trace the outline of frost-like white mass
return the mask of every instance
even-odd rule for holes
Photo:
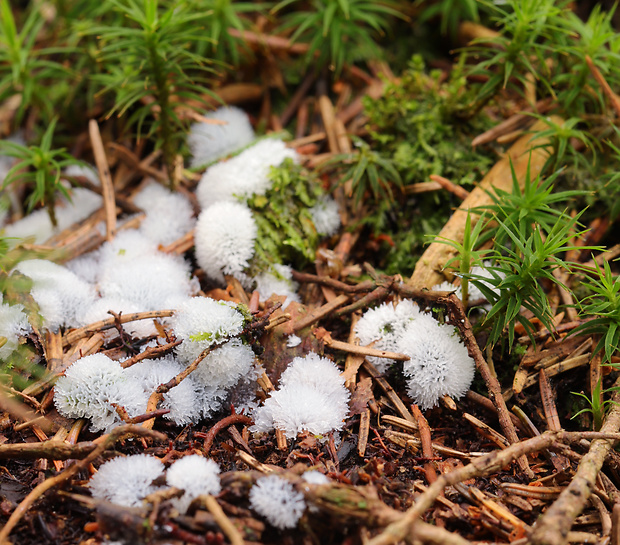
[[[259,478],[250,491],[249,497],[251,508],[261,515],[265,517],[272,526],[282,529],[292,528],[296,526],[306,507],[303,494],[295,490],[291,483],[275,475]]]
[[[216,462],[198,455],[189,455],[177,461],[167,470],[166,479],[168,485],[174,487],[184,490],[184,495],[171,501],[180,513],[185,513],[194,499],[202,495],[215,495],[219,494],[221,490],[221,486],[219,478],[220,468]]]
[[[234,303],[223,301],[217,301],[208,297],[194,297],[183,302],[178,308],[171,320],[171,324],[177,338],[184,342],[176,348],[178,359],[187,366],[198,357],[203,350],[216,343],[238,334],[242,331],[245,324],[245,319],[242,313],[237,310]],[[200,334],[206,334],[205,340],[192,340],[191,337]]]
[[[288,336],[287,343],[287,347],[289,348],[293,348],[301,344],[302,340],[300,337],[294,334],[292,334]]]
[[[71,202],[64,198],[60,199],[55,208],[57,223],[57,227],[53,228],[48,212],[44,209],[38,209],[16,222],[5,227],[5,236],[21,238],[34,237],[35,243],[42,243],[55,234],[88,217],[96,210],[102,206],[102,196],[84,188],[74,188],[71,192]]]
[[[125,260],[117,260],[114,266],[106,267],[99,281],[99,290],[102,296],[126,300],[133,303],[139,307],[141,311],[151,311],[177,307],[194,293],[194,288],[191,278],[189,265],[182,257],[161,253],[150,255],[145,255],[138,258]]]
[[[19,344],[19,337],[29,333],[32,329],[28,321],[27,315],[23,312],[24,308],[21,304],[11,305],[2,302],[3,296],[0,292],[0,337],[6,338],[6,343],[0,347],[0,360],[6,361]]]
[[[170,409],[169,413],[164,415],[164,418],[174,421],[177,425],[184,425],[197,422],[200,417],[200,411],[198,405],[198,397],[199,387],[191,376],[186,378],[179,384],[163,394],[163,399],[157,407],[161,409]],[[157,360],[144,360],[128,368],[125,373],[129,378],[142,386],[146,401],[157,388],[177,375],[183,370],[183,366],[175,361],[171,355]]]
[[[317,232],[319,235],[330,236],[336,233],[340,226],[340,218],[338,204],[332,197],[325,195],[319,200],[315,206],[309,209],[312,218]]]
[[[317,470],[306,471],[302,476],[302,479],[308,483],[318,485],[327,484],[330,482],[328,477],[322,473]]]
[[[260,141],[231,159],[216,164],[207,169],[203,175],[196,191],[196,195],[203,211],[207,209],[215,203],[222,201],[230,201],[234,202],[239,198],[248,198],[254,195],[263,195],[271,186],[269,175],[272,166],[278,166],[288,157],[298,162],[298,155],[293,149],[287,148],[284,141],[268,138]]]
[[[254,411],[254,425],[251,431],[268,431],[275,428],[282,430],[288,438],[294,438],[299,433],[304,430],[316,435],[324,435],[334,430],[341,429],[348,410],[349,391],[344,387],[344,382],[336,366],[331,361],[311,352],[305,357],[295,357],[280,379],[280,388],[272,393],[262,406]]]
[[[298,284],[292,280],[292,270],[290,266],[274,264],[275,274],[271,272],[266,272],[259,275],[255,278],[256,283],[256,287],[262,300],[267,300],[272,294],[287,296],[282,307],[284,310],[292,301],[299,302],[300,300],[296,292]]]
[[[145,212],[146,216],[142,222],[139,229],[144,236],[158,244],[167,245],[180,238],[191,230],[195,224],[192,207],[187,197],[177,192],[171,192],[160,184],[154,182],[145,186],[139,193],[134,196],[133,202]]]
[[[131,456],[115,458],[103,464],[91,479],[89,485],[92,494],[95,498],[109,501],[116,504],[128,507],[139,507],[144,498],[159,489],[151,483],[164,473],[164,464],[158,459],[150,455],[140,454]]]
[[[225,124],[215,124],[200,122],[192,124],[187,140],[192,156],[190,164],[192,168],[199,167],[236,151],[250,144],[254,137],[254,133],[248,115],[241,109],[234,107],[223,107],[204,115],[208,118],[225,122]]]
[[[103,297],[96,300],[86,311],[82,317],[83,324],[91,324],[98,321],[111,318],[112,316],[109,311],[124,315],[140,312],[144,310],[134,303],[119,298],[109,297]],[[154,320],[136,320],[122,325],[123,330],[133,337],[142,338],[153,335],[159,335],[153,321]],[[111,333],[111,330],[107,330]]]
[[[20,262],[15,269],[32,279],[33,283],[31,294],[38,305],[46,327],[56,329],[60,326],[64,325],[69,327],[82,325],[82,317],[86,309],[95,302],[96,294],[94,288],[89,284],[81,279],[67,268],[50,261],[37,259]]]
[[[439,399],[445,395],[458,398],[465,394],[474,379],[475,364],[461,340],[457,331],[452,325],[440,324],[428,315],[428,319],[417,319],[408,324],[399,349],[411,359],[403,363],[403,372],[408,378],[408,392],[412,399],[424,410],[437,405]]]
[[[404,300],[395,305],[389,302],[372,309],[367,310],[357,323],[354,330],[362,345],[368,345],[374,342],[373,348],[386,351],[399,352],[399,344],[408,323],[417,319],[423,315],[416,304],[408,300]],[[396,361],[388,359],[369,356],[368,360],[381,372],[385,372],[389,366]]]
[[[66,370],[65,375],[58,379],[55,386],[54,402],[59,413],[69,418],[91,418],[91,430],[96,431],[104,430],[108,431],[123,422],[112,404],[122,405],[131,417],[141,414],[146,410],[145,396],[141,385],[124,373],[120,363],[112,360],[103,354],[99,353],[80,358]]]
[[[202,388],[198,393],[199,400],[198,404],[204,417],[208,416],[214,411],[220,408],[222,403],[228,396],[230,390],[243,380],[255,378],[255,355],[250,347],[244,344],[238,339],[232,339],[219,348],[210,352],[198,366],[192,375],[196,381]]]
[[[100,182],[98,174],[94,167],[89,165],[82,165],[74,164],[66,167],[63,172],[65,176],[73,176],[75,177],[82,176],[88,179],[92,184],[96,186],[100,186]]]
[[[244,272],[254,255],[254,245],[257,234],[257,227],[251,211],[246,205],[236,202],[219,202],[201,213],[198,219],[195,230],[195,250],[197,262],[209,277],[223,284],[225,274],[232,275],[247,284],[247,277]]]

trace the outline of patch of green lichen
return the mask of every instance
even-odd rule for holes
[[[382,96],[377,99],[366,98],[364,103],[373,150],[390,155],[406,183],[426,182],[431,174],[441,175],[460,185],[469,184],[480,179],[482,173],[486,172],[495,160],[492,150],[472,149],[471,142],[473,137],[491,127],[492,121],[482,112],[473,119],[465,120],[458,115],[464,105],[469,102],[467,81],[456,65],[448,80],[442,82],[442,73],[436,69],[427,74],[421,56],[413,56],[408,68],[397,81],[388,84]]]
[[[319,238],[309,210],[317,204],[319,198],[324,192],[317,176],[287,158],[279,167],[272,167],[270,175],[272,185],[265,195],[255,195],[247,201],[248,206],[252,209],[258,230],[255,246],[255,252],[250,273],[254,274],[272,269],[273,264],[291,264],[296,267],[300,267],[314,260]]]

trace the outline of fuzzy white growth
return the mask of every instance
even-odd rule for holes
[[[455,293],[459,299],[462,299],[462,294],[461,287],[457,286],[452,283],[448,281],[445,281],[432,287],[432,291],[438,291],[455,292]]]
[[[118,259],[114,267],[106,267],[99,282],[99,290],[102,296],[123,299],[133,303],[144,311],[160,310],[166,308],[175,308],[190,297],[194,290],[193,285],[190,280],[190,271],[189,264],[181,257],[160,253],[124,261]]]
[[[329,360],[310,352],[306,357],[295,357],[280,379],[280,388],[271,394],[262,407],[255,410],[253,431],[268,431],[275,428],[282,430],[288,438],[295,438],[299,432],[306,430],[315,435],[324,435],[334,430],[341,429],[348,410],[349,391],[344,387],[344,382],[337,367]]]
[[[501,278],[505,278],[505,274],[496,272],[494,273],[486,268],[492,266],[490,262],[484,262],[485,267],[476,266],[471,268],[470,274],[481,276],[481,277],[490,279],[499,274]],[[469,300],[472,301],[486,300],[486,298],[477,286],[474,285],[470,279],[469,286]],[[494,287],[491,283],[480,280],[483,284],[496,293],[499,293],[500,290]]]
[[[261,515],[265,517],[272,526],[282,529],[292,528],[296,526],[306,507],[303,494],[296,491],[291,483],[279,477],[273,475],[258,479],[250,491],[249,497],[251,508]]]
[[[363,346],[374,342],[373,348],[386,351],[399,352],[399,344],[408,323],[417,319],[421,314],[417,305],[409,300],[404,300],[396,305],[389,303],[384,303],[377,307],[366,311],[355,326],[355,333]],[[385,372],[389,366],[396,361],[372,356],[367,359],[381,372]]]
[[[102,196],[83,188],[75,188],[71,191],[72,195],[71,202],[64,198],[59,201],[55,207],[57,223],[57,227],[53,228],[48,212],[43,209],[36,210],[13,224],[7,225],[5,229],[5,236],[23,238],[34,237],[35,243],[42,243],[53,235],[86,218],[102,206]]]
[[[241,381],[247,378],[254,378],[255,368],[255,356],[251,348],[237,339],[232,339],[221,347],[209,353],[193,373],[193,377],[202,388],[198,393],[199,400],[198,404],[204,417],[208,417],[212,412],[220,408],[223,401],[227,398],[229,391]]]
[[[144,454],[115,458],[103,464],[91,479],[89,485],[93,497],[128,507],[136,507],[140,506],[144,498],[159,489],[151,483],[163,474],[165,468],[163,463],[158,459],[152,456]]]
[[[71,326],[77,326],[82,324],[82,316],[84,312],[95,300],[96,294],[94,288],[65,267],[46,260],[35,259],[21,262],[17,265],[16,270],[32,279],[33,283],[31,294],[38,305],[46,327],[56,330],[60,325]]]
[[[123,422],[112,404],[122,405],[131,417],[136,416],[144,412],[146,408],[146,399],[141,386],[124,373],[120,363],[112,360],[103,354],[99,353],[80,358],[68,368],[64,376],[60,377],[56,383],[55,388],[54,402],[59,413],[69,418],[91,418],[91,430],[96,431],[104,430],[108,431]]]
[[[96,170],[92,166],[88,165],[82,165],[75,164],[67,166],[64,170],[64,175],[69,176],[77,177],[82,176],[89,180],[92,184],[96,186],[100,186],[100,182],[98,174]]]
[[[158,244],[166,245],[170,244],[187,233],[194,227],[195,221],[191,204],[185,196],[179,193],[173,193],[160,184],[152,182],[144,187],[133,199],[134,204],[144,210],[146,215],[140,226],[140,232],[149,239]]]
[[[452,326],[439,323],[427,314],[408,324],[399,349],[411,358],[403,364],[403,372],[408,378],[408,392],[412,399],[424,410],[437,405],[439,399],[445,395],[458,398],[465,394],[473,381],[475,365],[466,348],[462,343],[456,329]]]
[[[310,484],[318,485],[327,484],[330,482],[328,477],[322,473],[316,470],[311,470],[305,472],[302,476],[303,480]]]
[[[287,343],[287,347],[289,348],[293,348],[301,344],[302,340],[300,337],[294,334],[292,334],[288,336]]]
[[[163,399],[158,408],[169,409],[170,412],[163,417],[173,421],[178,425],[184,425],[197,422],[200,416],[200,412],[197,404],[199,387],[191,377],[187,377],[179,384],[163,395]],[[141,385],[147,401],[150,395],[162,384],[166,383],[181,372],[183,368],[173,357],[169,356],[158,360],[144,360],[128,368],[125,373],[130,379]]]
[[[181,513],[185,513],[194,499],[202,495],[215,495],[219,494],[221,490],[221,486],[219,478],[220,469],[217,463],[210,459],[206,459],[198,455],[189,455],[177,461],[167,470],[166,479],[168,485],[174,487],[184,490],[183,496],[173,499],[172,502],[176,509]]]
[[[296,292],[298,288],[298,284],[292,280],[292,270],[290,266],[276,264],[274,267],[277,274],[266,272],[259,275],[255,278],[256,283],[256,287],[262,300],[267,300],[272,294],[287,296],[282,307],[284,310],[292,301],[299,302],[300,300]]]
[[[226,123],[225,125],[200,122],[192,124],[187,140],[192,156],[190,164],[192,168],[199,167],[236,151],[250,144],[254,137],[254,133],[248,115],[241,109],[234,107],[223,107],[204,115],[208,118]]]
[[[171,320],[171,324],[177,338],[184,342],[176,348],[177,356],[182,363],[188,365],[198,357],[201,352],[213,344],[238,334],[242,331],[245,324],[245,318],[235,307],[234,303],[219,301],[206,297],[195,297],[185,301],[181,304]],[[201,340],[192,340],[192,337],[200,334],[205,334],[205,338]]]
[[[0,347],[0,360],[6,361],[19,344],[19,337],[29,333],[32,329],[24,312],[24,308],[21,304],[11,305],[2,302],[4,297],[0,292],[0,336],[6,338],[6,343]]]
[[[329,196],[323,196],[314,207],[310,208],[309,211],[313,220],[317,233],[324,236],[330,236],[336,233],[340,226],[340,218],[338,205],[336,201]]]
[[[254,245],[257,234],[257,227],[251,211],[246,205],[236,202],[219,202],[201,213],[198,219],[195,230],[195,250],[197,262],[209,277],[218,282],[224,283],[224,274],[233,275],[243,283],[247,283],[247,277],[244,272],[254,254]]]
[[[271,186],[269,175],[271,166],[278,166],[288,157],[298,162],[298,155],[294,150],[287,148],[284,142],[280,140],[267,138],[260,141],[229,160],[215,164],[205,171],[197,188],[196,195],[203,210],[207,209],[215,203],[222,201],[236,201],[236,198],[248,198],[254,195],[263,195]]]

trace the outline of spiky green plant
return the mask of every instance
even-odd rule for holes
[[[190,11],[187,3],[180,1],[160,4],[159,0],[109,0],[109,4],[124,15],[125,24],[97,26],[89,31],[98,36],[100,47],[99,58],[106,72],[94,77],[102,87],[100,92],[112,92],[115,96],[115,102],[109,113],[121,116],[128,114],[128,125],[136,125],[138,134],[142,134],[144,125],[148,123],[147,134],[156,136],[156,144],[161,150],[164,163],[172,185],[176,157],[181,147],[189,120],[183,116],[182,107],[199,109],[205,102],[204,95],[213,96],[208,86],[209,82],[207,75],[214,73],[212,60],[192,51],[195,45],[208,39],[204,27],[206,13]]]

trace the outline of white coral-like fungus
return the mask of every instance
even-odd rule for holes
[[[4,345],[0,347],[0,360],[7,361],[7,359],[17,347],[19,343],[19,337],[29,333],[32,329],[24,312],[24,308],[21,304],[11,305],[2,302],[4,297],[0,292],[0,337],[4,337],[6,341]]]
[[[421,316],[419,308],[416,304],[408,300],[403,300],[397,304],[389,303],[384,303],[377,307],[366,311],[355,326],[355,333],[363,346],[374,342],[373,348],[386,351],[399,352],[399,344],[407,325]],[[367,358],[381,372],[385,372],[389,366],[396,361],[372,356]]]
[[[124,373],[120,363],[112,360],[103,354],[99,353],[80,358],[66,370],[65,375],[59,378],[55,386],[54,402],[59,413],[69,418],[90,418],[92,431],[109,430],[122,422],[113,404],[123,406],[131,417],[136,416],[144,412],[146,408],[146,399],[141,386]]]
[[[204,350],[213,344],[238,334],[242,331],[245,324],[245,318],[242,313],[237,310],[234,303],[223,301],[217,301],[208,297],[194,297],[183,302],[178,308],[171,320],[171,324],[177,338],[184,342],[176,348],[177,355],[180,361],[188,365]],[[195,335],[203,335],[203,340],[191,340]]]
[[[219,124],[200,122],[192,124],[187,141],[188,146],[191,150],[192,158],[190,164],[192,168],[199,167],[229,154],[250,144],[254,137],[254,133],[248,115],[242,110],[236,107],[223,107],[205,114],[206,118],[224,122],[226,124]]]
[[[281,377],[279,389],[271,394],[262,407],[255,410],[253,431],[268,431],[275,428],[282,430],[288,438],[294,438],[302,431],[307,431],[315,435],[322,435],[341,428],[348,411],[349,392],[344,386],[344,382],[336,366],[326,358],[311,353],[304,357],[295,358]]]
[[[256,287],[262,300],[267,300],[272,294],[287,296],[282,307],[284,310],[292,301],[299,302],[300,300],[296,292],[298,284],[292,280],[292,270],[290,266],[276,264],[274,266],[276,274],[270,272],[262,273],[255,278],[256,282]]]
[[[268,138],[260,141],[231,159],[215,164],[205,171],[197,188],[196,195],[203,211],[219,201],[236,201],[236,198],[248,198],[254,195],[263,195],[270,187],[272,183],[269,177],[271,166],[278,166],[288,157],[298,162],[298,156],[295,151],[286,147],[284,141]]]
[[[145,211],[146,216],[140,225],[140,231],[144,236],[158,244],[166,245],[170,244],[190,231],[194,226],[193,210],[188,198],[179,193],[173,193],[158,183],[152,182],[144,187],[133,199],[133,203]]]
[[[81,318],[84,312],[95,300],[96,294],[93,287],[81,279],[67,268],[47,260],[35,259],[21,262],[17,265],[16,270],[32,279],[33,283],[31,294],[38,305],[46,327],[56,330],[60,325],[75,326],[83,324]]]
[[[186,378],[179,384],[163,394],[163,399],[157,407],[164,409],[170,409],[169,413],[165,414],[164,418],[172,420],[178,425],[184,425],[197,422],[201,414],[197,405],[199,388],[191,376]],[[183,368],[173,357],[169,356],[158,360],[144,360],[128,368],[125,372],[127,376],[142,386],[146,399],[162,384],[166,383],[181,372]]]
[[[93,497],[109,501],[116,504],[128,507],[138,507],[146,496],[159,489],[152,482],[164,473],[164,464],[155,457],[143,454],[115,458],[103,464],[91,479],[89,485]]]
[[[179,512],[185,513],[194,499],[202,495],[215,495],[219,494],[221,490],[221,486],[219,478],[220,468],[216,462],[198,455],[189,455],[177,461],[167,470],[166,479],[168,485],[184,490],[184,495],[171,501]]]
[[[192,295],[194,289],[191,279],[189,265],[182,257],[159,253],[124,261],[118,260],[114,267],[107,266],[99,282],[99,289],[102,296],[126,300],[133,303],[143,311],[161,310],[163,308],[175,308]]]
[[[272,526],[282,529],[292,528],[296,526],[306,507],[303,494],[295,490],[292,484],[277,476],[273,475],[260,478],[252,488],[249,495],[251,508],[261,515],[265,517]]]
[[[400,345],[400,350],[411,358],[403,364],[403,372],[408,378],[408,392],[412,399],[424,410],[437,405],[439,399],[445,395],[458,398],[465,394],[473,381],[475,365],[466,348],[462,343],[457,331],[452,325],[440,324],[428,315],[428,319],[416,319],[408,325]]]
[[[231,389],[237,385],[242,379],[252,379],[255,372],[255,356],[251,348],[243,343],[238,339],[232,339],[219,348],[209,353],[193,373],[193,377],[202,388],[198,393],[199,403],[202,413],[206,417],[219,408]]]
[[[309,211],[313,220],[317,233],[324,236],[330,236],[336,233],[340,226],[340,218],[338,204],[334,199],[326,195],[321,198],[314,207],[310,208]]]
[[[302,479],[308,483],[316,485],[329,484],[329,478],[325,475],[317,470],[311,470],[306,472],[302,475]]]
[[[198,263],[208,276],[214,280],[223,283],[225,274],[233,275],[243,283],[247,283],[247,277],[244,272],[255,253],[254,245],[257,234],[257,227],[251,211],[246,205],[236,202],[221,202],[212,206],[200,214],[195,229],[195,252]]]

